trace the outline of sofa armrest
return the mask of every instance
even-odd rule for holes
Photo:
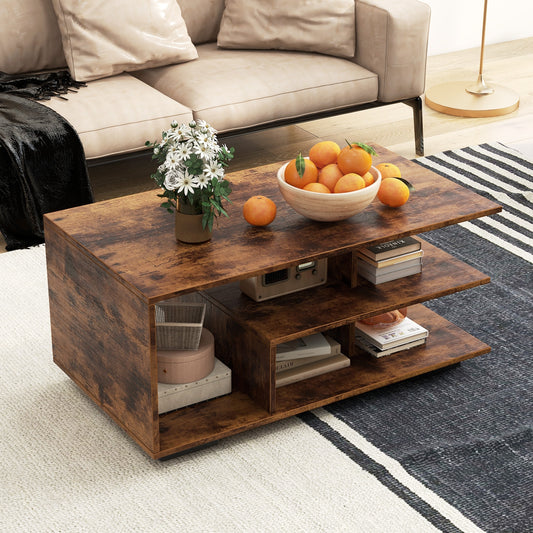
[[[378,75],[379,81],[378,99],[383,102],[401,100],[419,96],[424,92],[430,15],[430,6],[418,0],[356,0],[356,49],[355,62]]]

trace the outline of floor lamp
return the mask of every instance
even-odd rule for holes
[[[445,83],[432,88],[426,91],[425,100],[428,107],[446,114],[464,117],[485,117],[498,116],[510,113],[519,107],[519,97],[514,91],[495,84],[487,85],[483,78],[483,63],[487,7],[488,0],[484,0],[484,7],[479,75],[476,83],[462,81]]]

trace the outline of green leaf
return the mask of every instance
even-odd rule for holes
[[[300,178],[303,178],[303,176],[305,172],[305,167],[306,165],[305,160],[301,153],[301,151],[296,158],[295,163],[297,172]]]
[[[368,153],[373,156],[377,156],[377,152],[370,146],[363,143],[355,142],[357,143],[353,143],[358,146],[364,150]]]
[[[371,146],[370,146],[363,143],[357,142],[352,143],[345,139],[346,144],[351,147],[355,145],[361,148],[371,155],[376,157],[377,153]]]

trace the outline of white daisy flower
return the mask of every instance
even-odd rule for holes
[[[175,140],[180,141],[188,140],[192,138],[192,133],[191,129],[188,125],[184,124],[180,124],[180,125],[176,127],[172,134],[172,136]]]
[[[197,176],[196,175],[196,180],[200,189],[204,189],[205,188],[209,185],[211,180],[209,176],[207,175],[205,171],[203,173]]]
[[[205,132],[200,132],[196,137],[198,144],[209,147],[213,143],[209,134]]]
[[[206,132],[209,136],[213,137],[217,135],[217,130],[213,128],[210,124],[203,120],[199,120],[198,119],[197,124],[201,127],[202,131]]]
[[[173,150],[169,150],[167,153],[165,161],[165,165],[170,169],[175,169],[179,164],[181,160],[178,153],[177,152]]]
[[[179,186],[178,184],[177,192],[182,194],[182,192],[186,195],[190,194],[188,193],[194,194],[196,188],[198,188],[198,183],[196,177],[192,176],[187,172],[181,174],[178,180]]]
[[[217,160],[212,160],[205,164],[204,169],[204,173],[211,179],[221,179],[224,175],[224,169],[219,166]]]
[[[203,144],[198,144],[195,148],[194,153],[198,155],[202,160],[207,161],[212,159],[216,156],[216,152],[211,146],[201,145]]]
[[[194,143],[190,142],[181,142],[176,148],[176,155],[179,161],[184,161],[188,159],[192,154],[193,153]]]

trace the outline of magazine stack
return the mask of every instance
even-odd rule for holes
[[[279,387],[328,372],[350,366],[350,359],[341,353],[340,344],[332,338],[322,333],[318,333],[277,345],[276,354],[276,387]]]
[[[419,346],[425,343],[428,335],[428,330],[406,316],[402,321],[386,326],[380,326],[365,324],[361,322],[356,322],[356,332],[355,343],[358,347],[376,357],[381,357]]]
[[[357,265],[358,274],[374,284],[378,284],[412,275],[421,272],[423,251],[421,248],[421,241],[413,237],[409,236],[397,240],[379,244],[371,247],[360,249],[357,253],[358,260]]]

